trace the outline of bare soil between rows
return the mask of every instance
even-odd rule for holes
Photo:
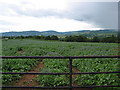
[[[35,81],[35,78],[39,75],[23,75],[16,84],[12,85],[15,86],[29,86],[27,87],[31,86],[38,87],[39,85],[39,83]],[[40,61],[37,67],[36,67],[32,70],[29,72],[40,72],[42,67],[43,69],[44,67],[44,65],[42,61]],[[17,88],[15,89],[8,89],[11,90],[43,90],[43,89],[39,89],[27,88]],[[93,90],[90,88],[74,88],[71,90]],[[73,68],[73,72],[76,73],[80,72],[79,71],[76,67],[71,67]],[[45,90],[70,90],[68,89],[44,89]],[[73,80],[75,80],[77,76],[77,74],[73,75]],[[73,84],[73,86],[78,86],[75,81]]]
[[[39,75],[36,74],[34,75],[23,75],[19,81],[14,85],[16,86],[39,86],[39,85],[34,79]],[[32,70],[29,72],[40,72],[40,69],[44,67],[44,65],[42,61],[40,61],[37,67],[36,67]]]

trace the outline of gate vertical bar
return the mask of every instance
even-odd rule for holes
[[[70,83],[69,84],[70,90],[72,90],[72,58],[70,56],[69,60],[70,66],[70,75],[69,73],[70,77]]]

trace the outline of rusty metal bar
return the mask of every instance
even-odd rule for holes
[[[72,59],[87,58],[120,58],[120,55],[115,55],[117,56],[0,56],[0,58],[7,59],[25,59],[23,58],[32,59],[46,59],[44,58],[51,59],[69,59],[70,63],[70,72],[68,73],[47,73],[33,72],[0,72],[0,74],[33,74],[48,75],[70,75],[70,82],[69,87],[63,87],[65,86],[59,87],[25,87],[27,86],[23,87],[17,86],[18,87],[6,86],[0,86],[0,88],[69,88],[71,90],[73,88],[88,88],[103,87],[120,87],[120,85],[109,85],[103,86],[105,85],[97,86],[75,86],[77,87],[72,86],[72,75],[75,74],[107,74],[112,73],[110,74],[116,73],[120,73],[120,71],[106,72],[86,72],[72,73]]]
[[[73,86],[73,88],[91,88],[104,87],[120,87],[120,85],[97,85],[95,86]]]
[[[49,59],[69,59],[69,58],[73,59],[86,58],[120,58],[120,55],[116,55],[114,56],[0,56],[0,58],[7,59],[16,59],[21,58],[34,59],[41,59],[39,58],[44,59],[46,59],[44,58]]]
[[[113,74],[116,73],[120,73],[120,71],[114,71],[112,72],[86,72],[74,73],[71,74],[111,74],[109,73]]]
[[[40,87],[28,86],[30,87],[26,86],[13,86],[15,87],[11,86],[0,86],[0,88],[35,88],[48,89],[56,89],[54,88],[60,89],[64,89],[71,88],[67,86],[66,88],[66,86],[56,87],[47,87],[49,86],[44,87]]]
[[[70,83],[69,84],[70,90],[72,90],[72,58],[69,58],[70,71],[69,74],[70,76],[69,77]]]
[[[69,88],[69,89],[71,88],[67,86],[55,87],[47,87],[49,86],[44,87],[40,87],[28,86],[30,87],[26,86],[13,86],[15,87],[11,86],[0,86],[0,88],[35,88],[48,89],[53,89],[57,88],[58,89],[65,89]],[[72,88],[91,88],[104,87],[120,87],[120,85],[97,85],[95,86],[72,86]]]
[[[33,72],[0,72],[0,74],[33,74],[46,75],[71,75],[68,73],[47,73]],[[116,73],[120,73],[120,71],[115,71],[111,72],[82,72],[76,73],[72,73],[72,75],[75,74],[111,74],[109,73],[113,74]]]
[[[69,73],[46,73],[34,72],[1,72],[0,74],[33,74],[46,75],[69,75]]]

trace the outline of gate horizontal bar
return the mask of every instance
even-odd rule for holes
[[[73,86],[73,88],[91,88],[104,87],[120,87],[120,85],[97,85],[95,86]]]
[[[69,73],[46,73],[34,72],[4,72],[0,73],[1,74],[35,74],[48,75],[69,75]]]
[[[46,59],[44,58],[49,59],[68,59],[72,62],[72,59],[75,59],[84,58],[82,59],[87,58],[120,58],[120,55],[116,55],[114,56],[0,56],[0,58],[3,58],[0,60],[5,59],[25,59],[23,58],[30,59]],[[72,71],[72,64],[71,62],[70,65],[71,70],[70,68],[70,70],[72,73],[68,72],[70,73],[47,73],[33,72],[0,72],[0,74],[32,74],[47,75],[71,75],[72,78],[72,76],[74,74],[111,74],[109,73],[113,74],[116,73],[120,73],[120,71],[106,72],[84,72],[74,73]],[[47,86],[43,87],[37,87],[29,86],[31,87],[23,86],[22,87],[20,86],[15,87],[9,86],[0,86],[0,88],[44,88],[42,89],[46,88],[50,88],[48,89],[53,88],[59,88],[57,89],[62,88],[62,89],[67,88],[71,89],[74,88],[89,88],[104,87],[120,87],[120,85],[108,85],[94,86],[72,86],[72,83],[71,83],[69,87],[64,86],[56,87],[45,87]],[[70,78],[70,82],[72,82],[72,79]]]
[[[120,55],[115,55],[117,56],[0,56],[0,58],[7,59],[14,59],[23,58],[36,59],[41,59],[39,58],[44,59],[46,58],[47,59],[53,59],[51,58],[58,59],[69,59],[69,58],[73,59],[86,58],[120,58]]]
[[[120,87],[120,85],[97,85],[95,86],[76,86],[68,87],[64,86],[56,87],[50,87],[46,86],[44,87],[40,87],[28,86],[30,87],[26,86],[13,86],[15,87],[11,86],[0,86],[0,88],[37,88],[50,89],[55,89],[53,88],[61,89],[74,88],[91,88],[104,87]]]
[[[114,71],[112,72],[86,72],[74,73],[71,74],[111,74],[109,73],[113,74],[116,73],[120,73],[120,71]]]
[[[11,86],[0,86],[0,88],[36,88],[47,89],[51,89],[55,88],[60,89],[66,89],[70,87],[60,86],[62,87],[47,87],[49,86],[44,87],[40,87],[28,86],[30,87],[26,86],[13,86],[15,87]]]
[[[69,75],[69,73],[47,73],[33,72],[0,72],[0,74],[35,74],[48,75]],[[120,73],[120,71],[116,71],[112,72],[86,72],[72,73],[73,74],[108,74],[112,73],[112,74],[116,73]]]

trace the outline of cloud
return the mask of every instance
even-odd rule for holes
[[[102,28],[117,28],[118,26],[118,3],[116,2],[92,2],[78,3],[74,2],[70,5],[72,6],[71,9],[72,12],[70,12],[67,14],[70,18],[74,18],[76,20],[85,21],[89,23],[89,22],[92,23],[93,23],[100,26]]]
[[[10,25],[12,23],[7,21],[2,20],[0,20],[0,25]]]
[[[67,9],[67,0],[34,0],[36,1],[32,0],[11,0],[10,2],[7,0],[1,0],[0,2],[0,6],[3,7],[5,7],[5,9],[9,9],[9,8],[17,12],[18,13],[25,14],[23,13],[28,13],[29,15],[29,10],[31,12],[36,11],[34,12],[38,11],[42,11],[41,14],[45,9],[45,11],[49,11],[49,10],[53,12],[60,12],[66,9]]]
[[[101,29],[99,28],[98,28],[91,24],[85,23],[87,22],[82,22],[72,19],[61,18],[52,16],[46,17],[41,17],[43,18],[39,17],[40,18],[36,17],[26,16],[17,17],[13,16],[15,17],[7,17],[7,18],[4,16],[0,16],[0,18],[4,18],[9,21],[12,21],[12,23],[16,23],[16,25],[14,24],[8,25],[7,24],[7,28],[9,28],[9,30],[16,31],[33,30],[44,31],[48,30],[52,30],[63,31],[63,32],[65,31],[69,31],[82,30],[86,30],[91,29],[89,30],[97,29]],[[2,28],[6,26],[6,25],[2,25],[1,27],[0,25],[0,28]],[[6,29],[5,31],[7,31]],[[0,32],[2,32],[1,30]]]
[[[77,30],[94,29],[113,28],[117,28],[118,24],[117,23],[118,18],[117,14],[118,10],[117,3],[115,2],[77,2],[70,0],[71,1],[65,0],[34,0],[10,0],[12,1],[4,0],[0,0],[0,31],[5,30],[7,31],[12,30],[12,31],[16,30],[20,31],[27,30],[51,30],[64,31]]]

